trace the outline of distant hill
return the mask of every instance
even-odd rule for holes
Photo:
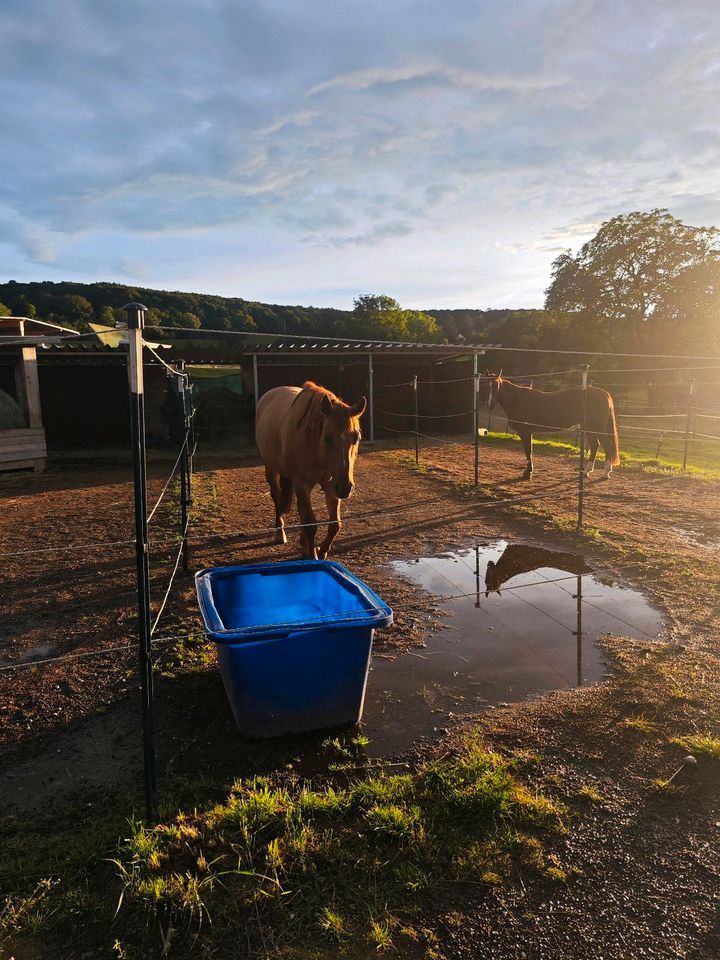
[[[149,308],[148,323],[163,326],[328,336],[353,336],[353,311],[309,306],[268,304],[238,298],[196,293],[168,291],[103,282],[88,284],[72,282],[23,282],[9,281],[0,285],[0,302],[8,306],[13,314],[30,316],[78,329],[86,329],[88,322],[112,323],[126,318],[121,308],[129,301],[140,300]],[[537,314],[537,311],[454,309],[430,309],[425,312],[436,318],[449,342],[484,340],[490,330],[512,316]]]

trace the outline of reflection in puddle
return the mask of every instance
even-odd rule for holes
[[[453,717],[476,712],[488,705],[520,700],[533,694],[600,680],[606,669],[595,640],[606,632],[636,638],[655,637],[663,619],[639,592],[616,584],[599,574],[593,574],[581,556],[554,552],[541,547],[513,545],[500,541],[457,553],[393,564],[394,570],[444,599],[446,610],[452,615],[445,628],[430,638],[426,646],[387,661],[374,656],[368,683],[363,724],[373,755],[398,754],[421,737],[437,734]]]

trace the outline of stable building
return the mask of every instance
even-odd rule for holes
[[[43,421],[38,373],[36,344],[43,338],[49,336],[74,336],[77,331],[31,318],[10,316],[0,318],[0,471],[23,469],[44,470],[47,456],[46,436]]]

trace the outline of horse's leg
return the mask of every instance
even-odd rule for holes
[[[265,467],[265,473],[275,508],[275,523],[276,527],[275,540],[275,544],[283,544],[287,543],[287,538],[284,529],[284,522],[281,507],[282,499],[281,480],[278,474]]]
[[[614,454],[613,444],[611,443],[610,438],[603,434],[602,433],[600,439],[605,455],[605,464],[602,479],[608,480],[613,469],[612,462]]]
[[[294,488],[292,479],[283,477],[280,477],[279,483],[280,487],[280,491],[279,506],[277,507],[278,517],[278,523],[282,537],[280,542],[287,543],[287,538],[284,527],[285,523],[285,518],[291,509],[294,496]]]
[[[523,475],[523,479],[531,479],[533,472],[532,443],[532,432],[519,425],[510,424],[518,433],[522,442],[526,458],[526,466]]]
[[[301,540],[303,559],[317,559],[317,550],[314,544],[317,528],[317,518],[313,510],[311,499],[311,489],[304,485],[296,487],[297,505],[302,526],[301,535]]]
[[[599,437],[595,434],[588,434],[589,452],[589,460],[585,472],[587,478],[594,472],[596,457],[599,445]]]
[[[325,559],[328,555],[333,542],[339,531],[342,525],[340,517],[340,501],[335,494],[331,486],[324,490],[328,512],[328,523],[327,534],[318,549],[318,555],[319,559]]]

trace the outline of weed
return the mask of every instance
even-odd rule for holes
[[[520,855],[523,865],[541,872],[545,865],[545,859],[542,844],[536,838],[520,833],[514,833],[510,840],[512,849]]]
[[[667,798],[673,798],[681,796],[685,793],[685,788],[674,784],[669,779],[657,778],[652,781],[652,782],[656,792],[661,795]]]
[[[583,798],[597,804],[601,804],[604,802],[604,798],[600,792],[597,789],[590,785],[584,785],[578,789],[577,793],[579,797]]]
[[[400,844],[414,842],[421,842],[424,836],[424,831],[421,819],[421,813],[418,807],[404,809],[396,805],[377,805],[370,808],[365,815],[368,828],[383,843],[390,841]]]
[[[333,753],[347,760],[351,759],[354,755],[363,750],[369,745],[370,741],[368,737],[362,734],[358,734],[352,737],[342,738],[337,736],[326,738],[321,745],[323,749],[330,753]]]
[[[690,753],[716,760],[720,760],[720,739],[706,734],[707,735],[691,735],[683,737],[672,738],[670,742],[679,746]]]
[[[623,719],[622,724],[627,728],[646,735],[653,735],[658,733],[658,727],[656,723],[643,715]]]
[[[336,911],[326,906],[322,908],[318,921],[320,928],[338,942],[346,936],[348,932],[344,918]]]
[[[454,911],[452,911],[444,916],[444,921],[449,928],[458,928],[462,926],[466,919],[464,915]]]
[[[537,752],[527,749],[516,748],[512,751],[511,758],[512,765],[520,767],[529,766],[535,766],[540,764],[542,758]]]
[[[381,919],[371,918],[368,936],[369,943],[374,944],[377,951],[382,951],[392,947],[392,931],[394,924],[394,918],[388,917]]]
[[[24,896],[7,896],[0,907],[0,938],[22,930],[33,933],[39,929],[49,908],[48,895],[58,881],[47,878],[39,881],[31,892]]]
[[[523,819],[532,823],[545,826],[554,826],[562,832],[566,829],[562,820],[564,809],[557,803],[538,792],[532,792],[522,785],[517,785],[514,789],[512,795],[512,804],[516,811],[521,814]]]

